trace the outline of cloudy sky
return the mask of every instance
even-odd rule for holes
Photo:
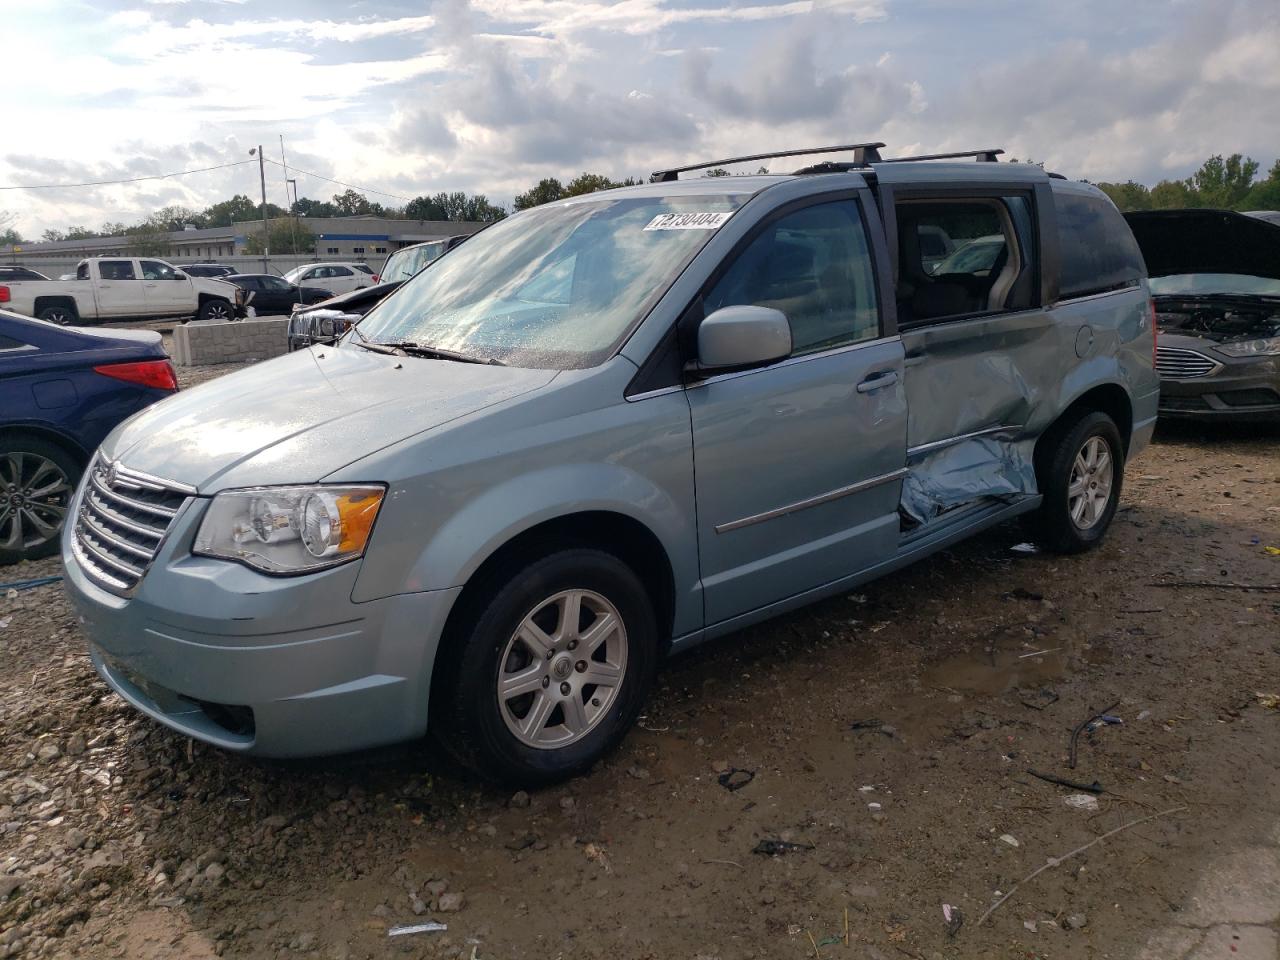
[[[445,190],[481,191],[501,203],[543,176],[569,177],[584,170],[639,177],[664,164],[812,144],[881,138],[896,152],[1003,146],[1014,156],[1035,158],[1072,177],[1144,180],[1187,175],[1207,154],[1242,150],[1269,166],[1280,147],[1280,2],[1272,0],[712,0],[0,0],[5,89],[0,187],[135,177],[240,161],[259,142],[278,160],[282,134],[291,164],[322,176],[405,197]],[[29,237],[46,228],[134,219],[172,202],[199,208],[237,192],[258,195],[257,166],[247,164],[190,176],[127,186],[48,190],[0,190],[0,206]],[[302,196],[328,197],[341,187],[298,173]],[[268,166],[269,200],[284,202],[283,172]]]

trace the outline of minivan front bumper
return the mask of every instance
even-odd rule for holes
[[[207,501],[195,500],[180,514],[148,573],[130,596],[119,596],[96,585],[64,542],[65,589],[87,634],[92,662],[105,681],[135,708],[183,734],[231,750],[268,757],[294,757],[341,753],[420,737],[426,730],[431,672],[439,637],[458,589],[407,594],[361,603],[351,602],[358,562],[296,578],[268,577],[238,564],[190,555],[189,544]]]

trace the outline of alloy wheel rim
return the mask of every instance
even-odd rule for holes
[[[211,319],[225,319],[228,315],[228,310],[220,304],[211,304],[207,311],[207,316]]]
[[[55,462],[36,454],[14,451],[0,457],[0,549],[14,551],[38,547],[57,537],[65,519],[72,493],[72,486],[64,471]]]
[[[1114,460],[1109,446],[1103,438],[1095,436],[1085,441],[1074,460],[1068,486],[1068,510],[1073,523],[1079,530],[1088,530],[1097,525],[1104,515],[1109,505],[1114,484]]]
[[[557,593],[538,603],[523,619],[507,643],[500,658],[496,688],[499,710],[508,729],[522,744],[538,749],[559,749],[577,742],[597,727],[612,707],[621,689],[627,666],[627,635],[622,618],[615,605],[599,593],[576,588]]]

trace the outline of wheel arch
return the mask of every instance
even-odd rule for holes
[[[53,428],[38,424],[15,423],[0,426],[0,444],[11,438],[25,436],[51,443],[62,449],[82,465],[87,465],[92,455],[70,435]]]
[[[675,612],[675,575],[666,547],[651,529],[635,517],[608,509],[593,509],[559,515],[542,521],[516,534],[494,549],[475,567],[449,613],[444,630],[445,637],[453,635],[460,623],[474,614],[488,582],[502,571],[516,568],[556,550],[576,547],[597,549],[615,556],[631,568],[644,585],[654,605],[660,633],[666,639],[670,639]]]
[[[1133,402],[1128,392],[1122,385],[1112,382],[1106,382],[1088,388],[1073,400],[1068,405],[1041,435],[1035,447],[1035,460],[1038,469],[1046,452],[1052,450],[1057,437],[1089,413],[1097,411],[1107,414],[1115,423],[1120,434],[1126,457],[1131,443],[1133,424]]]
[[[33,314],[38,315],[42,310],[52,307],[62,307],[69,308],[76,316],[80,318],[80,309],[74,296],[63,294],[37,296],[33,302]]]

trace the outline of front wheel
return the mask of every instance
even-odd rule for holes
[[[226,322],[234,319],[234,312],[229,301],[218,299],[210,299],[201,304],[199,311],[199,319],[206,321],[221,322]]]
[[[656,670],[659,636],[651,599],[637,575],[618,558],[598,550],[575,547],[490,578],[473,595],[492,599],[481,609],[460,612],[463,622],[446,638],[433,698],[433,725],[452,754],[484,778],[509,785],[540,786],[580,774],[621,741],[641,709]]]
[[[1040,461],[1040,484],[1044,499],[1038,517],[1040,539],[1047,548],[1057,553],[1076,553],[1092,548],[1103,538],[1116,512],[1121,491],[1124,465],[1124,449],[1118,429],[1110,416],[1096,411],[1086,415],[1068,429],[1052,438]]]

